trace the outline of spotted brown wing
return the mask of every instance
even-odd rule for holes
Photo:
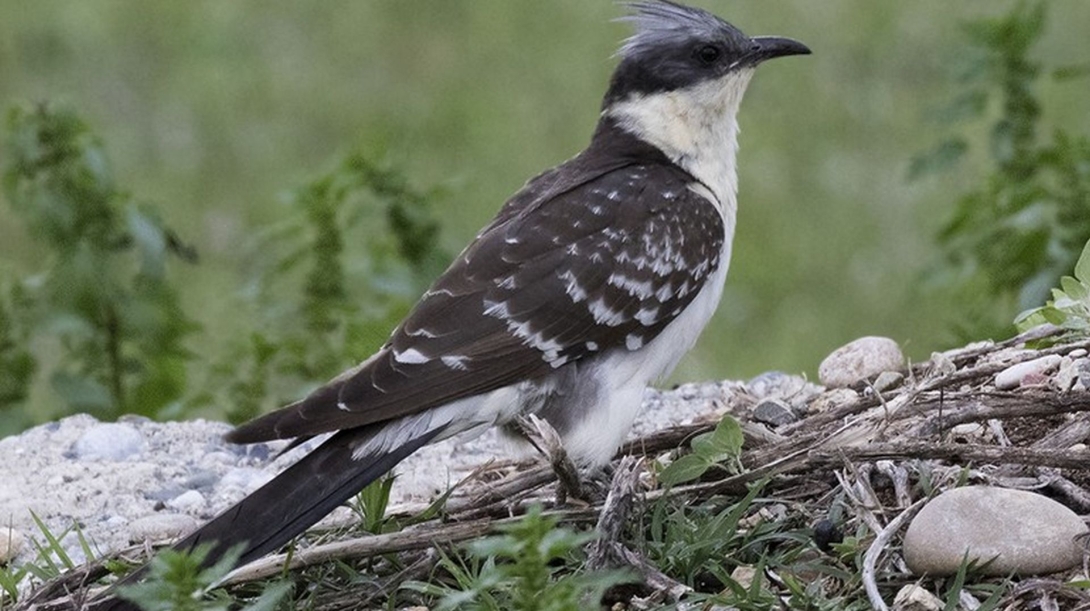
[[[654,339],[695,297],[719,263],[724,237],[723,219],[713,204],[690,188],[693,178],[675,166],[664,164],[628,164],[558,193],[554,183],[543,191],[533,182],[501,213],[432,286],[379,353],[351,375],[341,377],[300,402],[241,427],[231,438],[236,441],[306,436],[388,420],[545,375],[564,365],[614,350],[636,350]]]

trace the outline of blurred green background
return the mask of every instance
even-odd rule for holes
[[[576,154],[589,139],[617,46],[629,29],[611,20],[624,12],[612,2],[518,0],[301,2],[96,1],[0,3],[0,107],[57,99],[75,107],[104,140],[118,181],[158,206],[164,219],[200,250],[200,264],[170,269],[183,288],[183,306],[205,329],[186,344],[202,358],[213,359],[239,333],[241,313],[231,298],[247,280],[238,247],[254,230],[284,214],[281,194],[328,168],[354,148],[399,169],[415,186],[443,188],[441,241],[451,251],[458,251],[527,178]],[[698,346],[674,375],[673,381],[747,377],[771,369],[814,374],[824,354],[859,335],[894,337],[914,360],[956,343],[948,321],[960,315],[954,298],[926,288],[923,272],[936,262],[935,237],[960,193],[979,181],[984,160],[971,158],[953,173],[910,183],[905,177],[912,157],[935,144],[945,133],[932,116],[956,91],[951,81],[965,48],[959,22],[1008,10],[1011,2],[874,2],[870,0],[784,0],[772,2],[698,2],[752,34],[784,34],[808,43],[815,55],[772,62],[759,70],[742,109],[739,222],[732,265],[721,308]],[[1054,66],[1090,60],[1090,4],[1080,0],[1050,1],[1046,34],[1032,56]],[[1085,81],[1061,83],[1042,78],[1038,94],[1044,106],[1042,134],[1059,125],[1079,135],[1090,131]],[[0,263],[31,273],[44,255],[6,204],[0,202]],[[49,393],[37,391],[32,399],[48,414]]]

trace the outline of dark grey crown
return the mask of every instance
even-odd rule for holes
[[[624,42],[618,53],[621,60],[613,76],[605,101],[605,105],[625,98],[634,93],[650,93],[679,89],[719,76],[752,62],[747,61],[760,47],[737,28],[706,11],[662,0],[634,2],[627,5],[633,13],[618,20],[635,24],[635,33]]]

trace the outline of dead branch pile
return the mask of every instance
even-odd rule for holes
[[[763,480],[762,496],[784,502],[795,520],[812,524],[826,517],[835,498],[850,509],[840,529],[851,532],[860,524],[870,532],[869,547],[863,561],[863,580],[873,608],[888,608],[876,584],[913,583],[898,555],[896,543],[906,521],[926,499],[915,479],[921,465],[926,465],[932,490],[942,490],[965,480],[1043,492],[1082,514],[1090,513],[1090,452],[1084,444],[1090,435],[1090,390],[1058,390],[1049,379],[1005,391],[996,390],[995,375],[1016,363],[1090,348],[1090,340],[1069,341],[1039,350],[1027,349],[1025,343],[1048,333],[1040,332],[995,344],[989,342],[937,355],[904,371],[900,386],[880,391],[866,380],[849,389],[829,390],[808,398],[806,416],[774,429],[748,418],[757,400],[742,393],[725,399],[722,409],[740,420],[746,439],[739,473],[711,470],[698,482],[666,489],[655,484],[653,461],[668,461],[685,450],[689,439],[716,426],[717,416],[703,423],[663,430],[627,445],[611,467],[612,481],[597,502],[580,502],[579,477],[558,487],[556,472],[566,473],[563,452],[538,421],[527,426],[550,461],[491,463],[457,486],[439,516],[390,533],[301,545],[290,554],[270,557],[237,570],[227,583],[242,584],[333,561],[363,563],[382,578],[318,597],[317,610],[364,609],[407,578],[426,579],[437,563],[437,549],[489,534],[523,514],[530,505],[540,503],[566,523],[597,528],[602,536],[587,548],[590,568],[624,565],[635,568],[652,594],[628,602],[628,609],[650,608],[682,598],[690,589],[661,572],[624,542],[625,523],[638,507],[666,496],[694,503],[713,498],[745,495],[748,485]],[[1065,586],[1061,578],[1026,581],[1009,592],[1000,609],[1062,608],[1090,607],[1090,595]],[[19,607],[45,609],[98,573],[93,570],[48,584]],[[397,571],[387,558],[398,554]],[[974,609],[970,594],[962,606]]]

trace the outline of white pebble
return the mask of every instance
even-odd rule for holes
[[[205,505],[206,501],[204,495],[195,490],[190,490],[166,502],[167,506],[178,511],[188,512],[192,513],[201,510]]]
[[[1010,366],[997,374],[995,381],[996,388],[1000,390],[1009,390],[1020,386],[1027,377],[1035,374],[1042,375],[1058,367],[1062,359],[1059,355],[1049,355]]]
[[[164,513],[162,514],[155,514],[134,520],[129,525],[129,539],[131,543],[156,542],[174,539],[182,536],[196,529],[197,521],[188,515],[172,513]]]
[[[818,369],[819,378],[822,384],[828,387],[846,387],[862,379],[887,371],[903,370],[905,359],[897,343],[892,339],[881,337],[862,337],[843,346],[834,351],[822,361]]]
[[[132,425],[120,423],[106,423],[96,425],[88,429],[74,444],[74,452],[77,458],[91,460],[121,461],[140,454],[145,450],[146,443],[143,435]]]

